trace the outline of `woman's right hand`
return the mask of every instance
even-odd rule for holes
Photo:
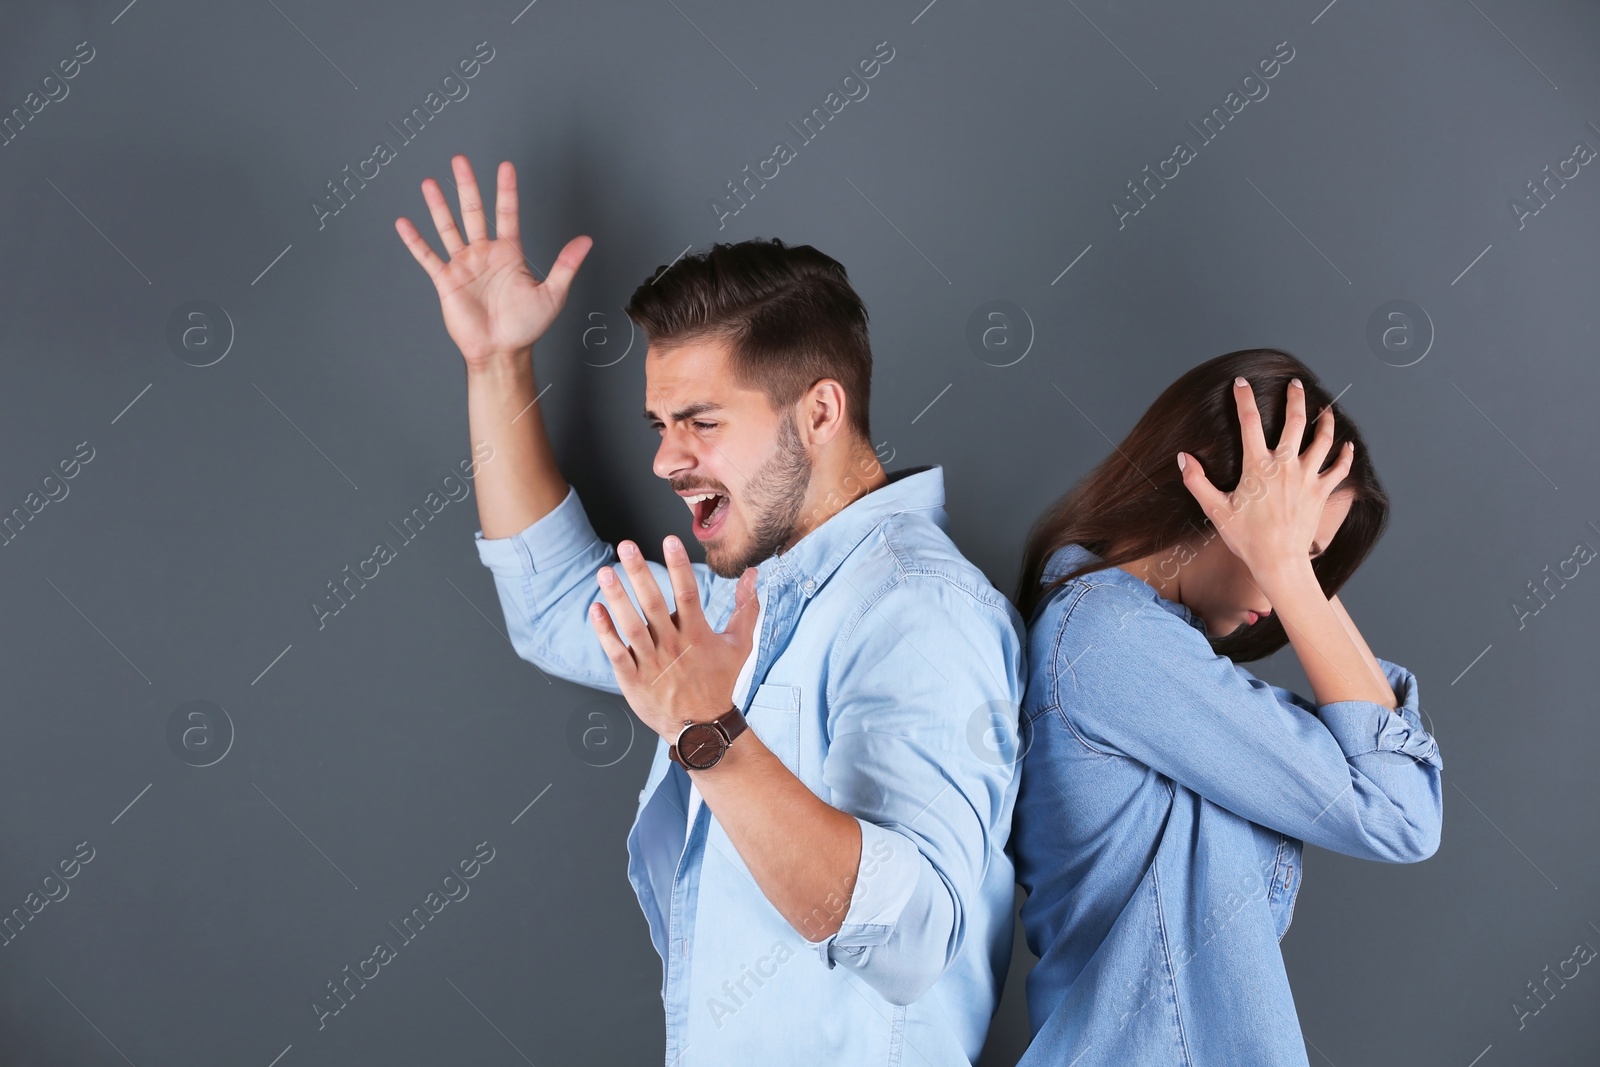
[[[544,334],[563,307],[575,272],[592,246],[591,238],[579,235],[566,244],[542,283],[530,272],[520,241],[515,170],[509,160],[499,164],[496,207],[497,237],[489,238],[481,197],[468,159],[459,153],[452,158],[467,241],[463,242],[439,185],[431,177],[422,181],[422,193],[449,259],[447,263],[436,254],[409,219],[400,217],[395,224],[402,240],[434,281],[448,332],[471,368],[481,366],[498,356],[531,348]]]
[[[1244,378],[1237,379],[1233,389],[1241,426],[1243,459],[1238,487],[1227,494],[1215,488],[1193,455],[1177,453],[1184,483],[1217,529],[1227,547],[1248,566],[1257,581],[1306,562],[1328,497],[1352,467],[1353,444],[1348,441],[1339,458],[1325,473],[1318,473],[1332,446],[1334,421],[1331,404],[1318,415],[1315,436],[1303,454],[1297,449],[1306,425],[1305,391],[1296,378],[1288,388],[1285,423],[1276,449],[1268,449],[1252,389]]]

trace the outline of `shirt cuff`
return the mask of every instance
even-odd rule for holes
[[[916,887],[921,874],[922,858],[917,846],[905,836],[857,817],[861,833],[861,852],[849,906],[839,931],[819,941],[806,941],[828,968],[835,966],[834,947],[850,954],[855,965],[865,962],[858,958],[868,949],[887,942]]]
[[[496,575],[516,577],[547,570],[564,562],[598,539],[573,487],[569,486],[568,493],[557,507],[517,534],[503,538],[487,539],[480,530],[475,532],[474,537],[480,561]]]
[[[1423,727],[1420,720],[1418,690],[1415,676],[1405,668],[1385,660],[1377,659],[1397,697],[1397,706],[1393,710],[1374,702],[1359,700],[1340,701],[1320,706],[1318,715],[1334,737],[1347,758],[1379,751],[1396,752],[1436,767],[1442,766],[1435,739]]]

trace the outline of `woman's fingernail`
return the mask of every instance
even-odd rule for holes
[[[1303,388],[1301,381],[1297,378],[1292,378],[1290,384],[1291,386]]]
[[[1184,453],[1181,452],[1177,454],[1177,464],[1180,472],[1184,470],[1186,466],[1186,457]]]
[[[1248,384],[1246,379],[1242,376],[1236,376],[1234,383],[1235,386],[1244,386]]]

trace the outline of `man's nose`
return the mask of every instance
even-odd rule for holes
[[[668,479],[694,465],[694,455],[687,447],[682,435],[669,428],[663,431],[660,444],[654,458],[653,469],[657,476]]]

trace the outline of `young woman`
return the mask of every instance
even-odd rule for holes
[[[1384,525],[1388,503],[1357,430],[1303,363],[1284,352],[1261,349],[1229,353],[1188,371],[1161,394],[1118,448],[1041,518],[1030,536],[1017,604],[1028,621],[1030,678],[1023,707],[1026,749],[1012,837],[1028,944],[1040,959],[1026,986],[1034,1039],[1021,1064],[1209,1067],[1308,1063],[1279,947],[1299,885],[1302,841],[1369,860],[1424,860],[1438,848],[1441,816],[1440,758],[1419,718],[1417,681],[1406,668],[1374,657],[1335,594],[1370,552]],[[1315,701],[1262,682],[1239,665],[1279,650],[1287,639],[1305,670]]]

